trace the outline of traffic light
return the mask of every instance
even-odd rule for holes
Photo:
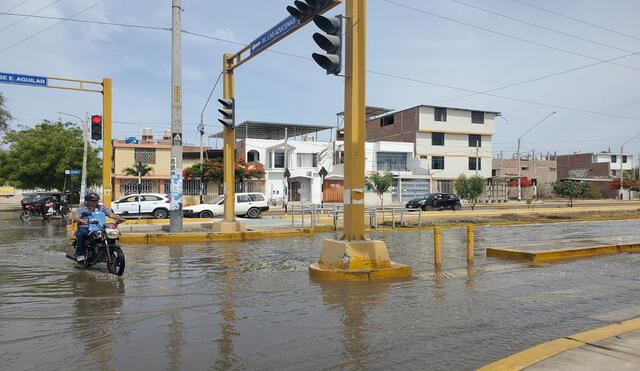
[[[94,140],[101,140],[102,138],[102,116],[98,115],[92,115],[91,118],[91,139]]]
[[[226,98],[217,100],[222,104],[223,108],[217,110],[222,114],[223,118],[218,120],[221,123],[226,127],[230,129],[235,129],[235,98]]]
[[[341,16],[331,16],[315,15],[312,21],[325,33],[314,33],[313,38],[317,45],[327,53],[321,54],[313,52],[312,57],[316,63],[326,70],[328,74],[338,75],[341,71],[342,39],[342,34],[343,24]]]
[[[298,19],[301,22],[303,22],[311,17],[316,13],[327,5],[333,1],[331,0],[294,0],[294,6],[287,6],[287,10],[293,17]]]

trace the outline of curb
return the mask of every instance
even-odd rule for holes
[[[562,338],[543,343],[479,368],[478,371],[502,371],[521,370],[543,360],[550,358],[558,354],[572,349],[591,344],[622,334],[640,329],[640,317],[611,325],[575,334]]]

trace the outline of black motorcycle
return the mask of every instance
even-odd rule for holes
[[[125,257],[120,245],[116,243],[120,236],[120,232],[117,228],[119,224],[123,222],[118,220],[114,223],[106,223],[102,225],[99,221],[94,220],[89,223],[98,226],[99,228],[90,232],[86,239],[85,248],[85,259],[83,263],[77,263],[86,268],[101,262],[105,262],[110,273],[120,276],[124,273],[125,265]],[[71,254],[66,254],[67,258],[76,261],[76,258]],[[75,251],[77,240],[74,240],[72,245]]]

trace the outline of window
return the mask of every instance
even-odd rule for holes
[[[437,121],[446,122],[447,120],[446,108],[442,108],[436,107],[434,109],[434,120]]]
[[[481,158],[478,158],[472,157],[468,159],[469,161],[469,170],[481,170]]]
[[[259,162],[260,160],[259,156],[259,152],[255,150],[250,150],[247,154],[247,162]]]
[[[432,133],[431,135],[432,141],[432,145],[444,146],[444,133]]]
[[[406,153],[380,152],[377,155],[377,171],[403,171],[407,170],[407,157]]]
[[[249,194],[249,198],[250,197],[252,201],[264,201],[265,199],[262,194]]]
[[[616,170],[612,170],[612,176],[616,177],[617,175],[618,177],[618,174]]]
[[[156,148],[135,148],[134,153],[134,163],[142,162],[142,164],[156,164]]]
[[[272,157],[271,168],[284,168],[285,166],[285,159],[284,152],[272,152],[273,156]]]
[[[138,200],[138,196],[130,196],[120,201],[121,203],[130,202],[137,202]]]
[[[343,164],[344,162],[344,151],[335,151],[334,154],[334,164]]]
[[[432,159],[432,169],[444,169],[444,157],[440,156],[433,156]]]
[[[481,135],[471,134],[469,134],[469,147],[480,147],[482,146],[481,139]]]
[[[622,163],[627,163],[627,157],[626,155],[622,155]]]
[[[524,171],[529,169],[529,167],[527,166],[522,166],[521,169],[522,170]]]
[[[317,153],[297,153],[297,166],[303,168],[313,168],[317,167]]]
[[[492,169],[492,177],[498,176],[497,175],[497,171],[496,169]],[[489,179],[490,181],[490,178]]]
[[[239,203],[252,202],[251,198],[248,195],[244,194],[239,194],[241,195],[237,195],[237,202]]]
[[[611,161],[612,163],[616,163],[617,161],[617,156],[615,155],[611,155]]]
[[[471,122],[473,123],[480,124],[484,124],[484,112],[480,111],[472,111],[471,114]]]
[[[160,197],[151,195],[144,195],[146,196],[142,196],[142,201],[161,201],[162,199]]]
[[[394,115],[387,115],[389,116],[382,117],[380,120],[380,126],[383,127],[385,126],[394,124]]]
[[[420,158],[422,160],[427,160],[428,158],[428,156],[424,155],[425,156],[421,155]]]

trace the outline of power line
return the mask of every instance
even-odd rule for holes
[[[636,40],[640,40],[640,38],[632,35],[628,34],[609,28],[602,26],[586,21],[573,17],[569,16],[544,8],[522,1],[518,0],[510,0],[517,3],[537,9],[541,11],[556,15],[557,16],[569,19],[579,23],[585,24],[596,28],[610,32],[630,38]]]
[[[492,89],[481,92],[483,93],[487,93],[500,90],[525,84],[541,80],[584,69],[608,62],[609,61],[626,58],[632,56],[640,54],[640,52],[636,52],[634,53],[628,54],[605,61],[589,64],[565,70],[550,74],[519,82],[506,85]],[[447,99],[435,102],[436,104],[472,97],[481,93],[474,93],[472,94],[466,95],[454,98]]]
[[[34,15],[29,15],[16,13],[4,12],[0,12],[0,15],[18,16],[22,16],[26,18],[34,18],[52,20],[57,20],[73,22],[106,25],[126,27],[133,28],[150,29],[157,30],[165,30],[169,31],[172,29],[169,27],[161,27],[140,25],[119,23],[99,21],[93,20],[87,20],[75,19],[63,17],[44,16]]]
[[[62,0],[56,0],[51,3],[43,7],[27,16],[24,16],[23,18],[16,21],[8,25],[1,29],[0,28],[0,32],[1,32],[13,26],[18,23],[22,22],[23,21],[29,17],[34,15],[52,6],[61,1]]]
[[[517,36],[498,31],[488,28],[461,21],[450,17],[444,16],[421,9],[402,4],[392,0],[382,0],[388,3],[414,11],[452,22],[460,24],[487,32],[514,39],[542,47],[590,59],[599,61],[603,61],[605,60],[595,57],[594,57],[577,52],[530,40]],[[619,66],[640,71],[640,68],[623,64],[612,62],[606,62]]]
[[[28,40],[53,28],[66,21],[64,20],[61,21],[53,25],[33,34],[16,42],[1,50],[0,49],[0,53],[2,53],[7,50]],[[100,0],[95,3],[77,13],[70,17],[73,18],[95,7],[106,0]]]
[[[6,12],[8,12],[19,7],[24,4],[32,0],[25,0],[20,3],[6,10]]]
[[[554,29],[524,20],[500,13],[487,9],[483,8],[458,0],[449,0],[461,5],[465,6],[508,19],[517,22],[558,34],[576,39],[612,49],[628,53],[632,53],[632,51],[626,49],[620,48],[604,43],[582,37],[577,35]]]

